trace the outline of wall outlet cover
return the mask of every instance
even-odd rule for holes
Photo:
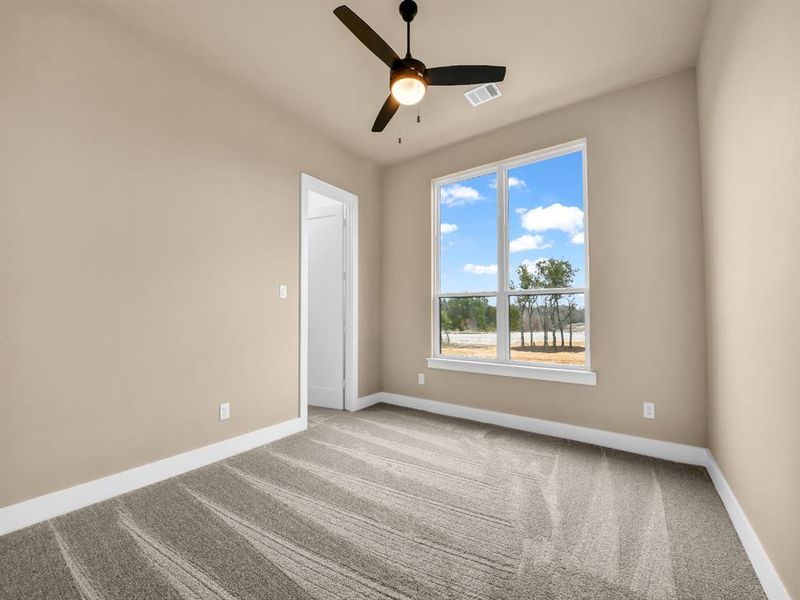
[[[219,404],[219,420],[221,421],[226,420],[230,418],[230,403],[225,403]]]
[[[419,373],[418,376],[418,384],[423,385],[424,385],[425,381],[425,374],[423,373]]]
[[[649,419],[656,419],[655,412],[655,404],[651,402],[643,402],[643,417]]]

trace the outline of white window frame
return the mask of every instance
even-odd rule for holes
[[[589,218],[587,164],[587,140],[583,138],[577,140],[484,165],[432,180],[432,302],[431,357],[426,360],[429,368],[591,385],[596,385],[596,375],[591,369],[590,329]],[[507,173],[510,169],[532,163],[554,158],[579,151],[582,157],[584,232],[584,268],[585,286],[580,288],[521,290],[511,290],[509,286],[508,215],[508,198]],[[441,242],[440,219],[440,194],[442,187],[493,173],[497,176],[497,291],[440,293],[440,256]],[[585,364],[579,366],[548,363],[512,361],[509,356],[510,334],[508,316],[509,296],[532,295],[548,295],[555,293],[584,294],[585,318]],[[439,302],[441,298],[492,296],[496,299],[497,355],[495,359],[443,356],[440,351],[439,320]]]

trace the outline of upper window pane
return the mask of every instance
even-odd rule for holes
[[[440,292],[445,293],[497,291],[497,182],[495,173],[440,186],[440,231]]]
[[[579,151],[517,167],[508,170],[508,202],[509,278],[512,289],[567,287],[585,287],[583,160],[583,153]]]

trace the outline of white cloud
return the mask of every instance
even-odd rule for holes
[[[455,183],[441,188],[440,197],[442,204],[446,206],[460,206],[472,203],[482,199],[477,189],[457,183]]]
[[[575,234],[583,230],[583,212],[580,208],[572,206],[565,206],[559,203],[555,203],[545,207],[538,207],[527,211],[521,214],[521,221],[524,228],[529,231],[536,231],[559,230],[571,234]]]
[[[516,208],[515,210],[515,214],[520,215],[522,215],[526,213],[527,211],[527,209],[523,208]]]
[[[441,223],[440,228],[440,232],[444,235],[458,231],[458,226],[455,224]]]
[[[572,244],[578,244],[576,245],[584,244],[584,232],[580,232],[575,234],[574,234],[571,239]]]
[[[525,259],[519,263],[521,267],[523,265],[528,267],[528,270],[532,272],[535,268],[537,264],[548,260],[550,259],[542,257],[534,260],[529,259]]]
[[[483,275],[493,275],[497,274],[497,265],[480,265],[469,263],[463,266],[463,271],[474,274]]]
[[[527,187],[526,182],[520,178],[509,176],[508,179],[508,188],[523,188]],[[492,181],[489,185],[492,189],[496,189],[497,185],[496,181]]]
[[[549,248],[553,244],[545,242],[542,235],[535,235],[525,234],[510,241],[509,246],[510,252],[514,253],[527,250],[532,250]]]

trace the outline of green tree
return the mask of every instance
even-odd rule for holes
[[[534,282],[538,288],[571,288],[578,270],[567,260],[550,258],[536,263]],[[549,312],[550,321],[553,333],[553,346],[556,346],[556,326],[560,332],[561,347],[565,347],[564,332],[564,321],[561,308],[561,301],[563,294],[553,293],[544,302],[546,306],[545,312]],[[545,346],[547,346],[547,333],[545,327]]]
[[[470,319],[474,324],[474,328],[480,331],[486,331],[487,327],[487,321],[486,306],[488,306],[488,299],[481,297],[479,298],[470,298],[469,309]]]
[[[485,319],[485,327],[484,331],[496,331],[496,306],[492,306],[489,302],[489,298],[483,298],[484,303],[483,301],[482,305]]]
[[[536,295],[530,297],[532,308],[535,308],[543,334],[543,345],[545,348],[549,347],[549,328],[548,307],[546,298],[544,296]],[[533,310],[529,311],[529,320],[531,320],[533,315]],[[531,339],[532,337],[532,330],[531,328]]]
[[[510,305],[509,310],[509,316],[510,330],[522,330],[522,316],[520,310],[520,308],[517,303]],[[523,341],[523,348],[524,346],[524,339]]]
[[[449,331],[453,329],[453,324],[448,311],[440,309],[440,348],[443,344],[442,334],[444,334],[447,344],[451,343],[450,342],[450,338]],[[444,304],[441,308],[445,308]]]
[[[456,297],[443,299],[440,306],[440,329],[464,331],[471,329],[482,331],[496,330],[496,307],[490,305],[488,297]]]
[[[532,296],[520,295],[517,299],[522,315],[527,315],[528,327],[530,337],[531,347],[535,347],[535,343],[533,337],[533,310],[536,305],[538,313],[538,305],[536,296]],[[535,277],[526,264],[520,264],[517,269],[517,273],[520,283],[520,288],[524,290],[534,289],[536,286]],[[520,330],[524,348],[524,328]],[[545,336],[545,346],[547,340]]]
[[[527,304],[527,296],[516,296],[516,303],[509,306],[509,327],[510,331],[517,329],[519,329],[521,337],[521,348],[525,349],[524,322],[523,316],[524,317]],[[516,289],[515,283],[512,279],[509,283],[509,289],[512,290]]]
[[[567,316],[569,324],[569,347],[572,348],[573,346],[573,328],[574,316],[576,312],[577,307],[575,297],[574,295],[569,295],[567,302]]]

